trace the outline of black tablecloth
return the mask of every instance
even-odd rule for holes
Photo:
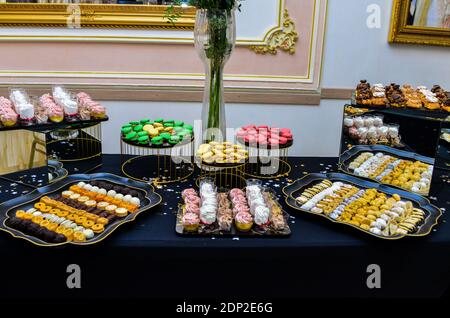
[[[238,296],[276,297],[361,296],[399,297],[414,296],[433,297],[442,295],[448,287],[450,274],[450,229],[446,212],[450,207],[450,189],[448,185],[448,172],[442,171],[439,177],[434,179],[431,201],[443,210],[444,214],[435,230],[428,237],[406,238],[396,241],[381,240],[348,227],[332,223],[316,216],[301,214],[286,207],[286,211],[291,212],[290,226],[293,234],[288,238],[262,238],[214,237],[210,238],[180,237],[175,233],[176,209],[181,190],[193,186],[193,180],[157,189],[164,199],[161,205],[140,215],[135,222],[123,226],[107,239],[96,245],[84,247],[69,246],[54,248],[36,247],[23,240],[15,239],[6,233],[0,233],[1,267],[3,275],[0,287],[0,296],[19,297],[131,297],[170,296],[181,297]],[[264,181],[282,197],[281,189],[289,182],[309,172],[331,172],[337,170],[337,158],[290,158],[294,170],[289,178]],[[75,290],[66,287],[66,268],[70,263],[81,266],[82,288]],[[368,277],[367,268],[371,263],[381,266],[381,289],[368,289],[366,282]],[[103,166],[96,171],[108,172],[120,175],[120,156],[104,155]]]

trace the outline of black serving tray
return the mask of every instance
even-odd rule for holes
[[[110,235],[120,226],[126,223],[134,221],[139,214],[160,204],[162,200],[161,196],[154,192],[153,187],[145,183],[135,181],[108,173],[99,173],[88,175],[71,175],[64,179],[47,186],[38,189],[27,195],[16,198],[6,202],[0,206],[0,230],[10,233],[13,237],[26,240],[38,246],[56,246],[69,244],[74,245],[89,245],[99,243]],[[111,224],[106,225],[104,232],[95,236],[93,239],[85,242],[66,242],[59,244],[48,243],[37,238],[26,234],[7,225],[8,221],[18,209],[26,210],[32,207],[41,197],[46,196],[53,197],[57,194],[67,189],[71,186],[81,181],[86,182],[95,181],[93,180],[106,181],[131,188],[140,192],[145,198],[141,203],[141,208],[134,213],[129,214],[126,218],[116,220]]]
[[[217,236],[228,237],[232,236],[249,237],[287,237],[291,235],[291,231],[288,222],[289,218],[289,214],[285,211],[283,209],[279,203],[277,198],[272,190],[266,189],[266,191],[269,191],[275,201],[280,207],[286,221],[286,228],[281,231],[276,231],[269,226],[267,229],[261,228],[254,224],[251,230],[247,232],[243,232],[239,231],[233,223],[230,231],[221,231],[216,221],[212,226],[208,226],[200,225],[198,232],[185,232],[182,223],[183,210],[182,208],[183,204],[179,204],[177,215],[176,224],[176,233],[182,236],[193,237],[204,237]]]
[[[82,120],[80,119],[72,121],[66,121],[66,119],[59,123],[55,123],[51,122],[43,123],[41,124],[35,123],[28,125],[22,125],[18,122],[15,126],[9,127],[0,126],[0,131],[21,130],[28,130],[36,132],[44,132],[56,130],[61,129],[81,129],[89,127],[94,125],[98,123],[105,122],[110,119],[106,116],[105,118],[99,119]]]
[[[364,179],[379,183],[377,182],[379,181],[368,178],[366,178],[353,174],[349,168],[349,164],[355,159],[363,152],[370,152],[375,153],[379,152],[396,157],[399,159],[402,159],[414,161],[420,161],[427,164],[434,166],[435,162],[436,161],[432,158],[420,155],[416,153],[406,151],[397,149],[391,147],[379,145],[373,145],[369,146],[365,145],[357,145],[344,152],[340,157],[339,164],[339,170],[356,177]],[[407,191],[409,190],[399,187],[389,185],[389,186]],[[426,193],[417,193],[423,195],[429,195]]]
[[[1,177],[12,182],[18,182],[35,187],[41,187],[46,185],[50,183],[56,182],[64,178],[68,175],[68,171],[64,168],[62,163],[58,161],[54,160],[49,160],[46,166],[29,169],[7,174]]]
[[[398,190],[378,183],[372,182],[342,173],[331,173],[325,174],[313,173],[306,176],[283,188],[283,192],[286,198],[286,203],[292,208],[299,211],[319,216],[335,223],[347,225],[365,233],[382,239],[391,240],[395,240],[400,239],[406,236],[417,237],[429,235],[432,229],[437,223],[442,214],[441,210],[435,206],[425,197],[402,190]],[[351,224],[343,223],[324,214],[320,214],[301,209],[295,198],[299,196],[304,190],[324,180],[325,178],[333,182],[339,181],[351,184],[363,189],[368,189],[372,188],[389,195],[398,194],[403,199],[411,201],[415,208],[422,209],[425,213],[425,220],[418,226],[418,230],[414,233],[405,235],[385,236],[378,235],[365,230]]]

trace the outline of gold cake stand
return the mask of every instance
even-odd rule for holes
[[[244,170],[245,176],[260,179],[276,179],[288,176],[292,171],[292,167],[289,162],[289,149],[293,146],[293,141],[283,146],[275,148],[263,148],[247,144],[237,138],[237,142],[244,146],[245,150],[247,150],[249,154],[249,161]]]
[[[245,173],[244,173],[246,165],[248,164],[248,161],[237,163],[211,164],[205,162],[199,158],[196,158],[196,162],[200,170],[200,174],[196,181],[196,185],[199,186],[202,179],[212,179],[215,183],[218,188],[226,189],[230,189],[237,188],[243,189],[246,185]]]
[[[194,139],[172,146],[155,147],[144,145],[139,145],[127,142],[120,138],[120,144],[122,160],[122,165],[121,170],[124,175],[132,179],[157,185],[161,185],[183,181],[190,177],[194,172],[194,165],[192,162]]]

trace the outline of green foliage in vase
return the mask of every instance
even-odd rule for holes
[[[222,119],[220,117],[221,106],[223,103],[223,67],[233,48],[234,43],[230,43],[228,31],[233,9],[240,9],[242,0],[190,0],[187,4],[201,10],[204,10],[208,21],[208,40],[203,49],[208,60],[210,76],[208,85],[209,91],[209,109],[207,123],[207,128],[218,128]],[[182,9],[175,5],[181,5],[181,0],[175,0],[173,5],[167,8],[166,17],[170,23],[175,23],[182,13]],[[210,135],[207,141],[213,141],[215,137]]]

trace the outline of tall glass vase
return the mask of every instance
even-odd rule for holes
[[[202,112],[202,128],[203,142],[217,141],[220,142],[226,140],[226,125],[224,95],[223,76],[224,66],[230,57],[235,45],[236,35],[235,10],[211,10],[199,9],[197,11],[194,35],[196,49],[205,66],[205,87]]]

